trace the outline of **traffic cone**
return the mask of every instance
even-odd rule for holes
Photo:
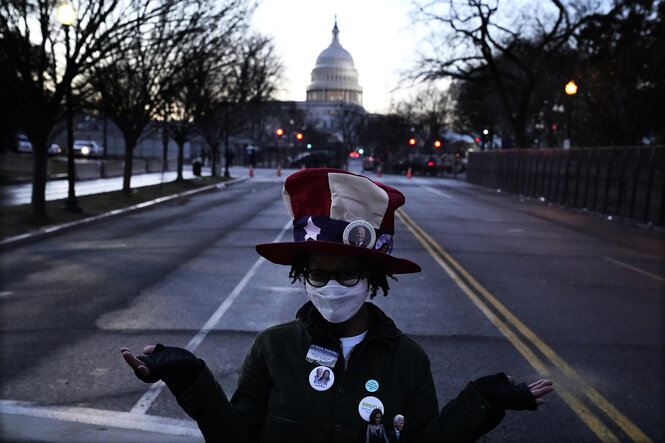
[[[277,173],[276,172],[277,177],[280,177],[281,175],[281,168],[282,167],[278,166]]]
[[[381,177],[382,169],[381,171],[381,167],[380,164],[377,168],[377,177]]]
[[[254,167],[250,166],[249,171],[249,176],[250,178],[254,176],[254,173],[253,168]]]
[[[412,177],[412,169],[413,168],[409,167],[407,172],[407,176],[405,177],[410,178]]]

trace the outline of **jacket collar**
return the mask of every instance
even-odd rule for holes
[[[366,339],[376,338],[386,341],[400,336],[404,334],[387,315],[382,310],[372,303],[366,302],[365,306],[369,313],[369,327]],[[334,329],[333,324],[324,319],[314,306],[310,300],[299,309],[295,317],[301,320],[306,331],[314,340],[325,337],[334,336]]]

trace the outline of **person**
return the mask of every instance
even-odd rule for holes
[[[389,443],[405,442],[405,438],[403,438],[402,432],[404,427],[405,421],[404,416],[398,413],[393,420],[393,425],[392,429],[388,433],[388,437]]]
[[[418,344],[401,331],[389,317],[371,301],[380,290],[385,297],[389,292],[388,278],[422,270],[415,262],[386,253],[394,246],[394,212],[406,202],[403,194],[393,188],[360,175],[333,169],[307,169],[291,174],[284,183],[283,196],[293,224],[293,241],[256,245],[257,252],[271,262],[291,267],[289,274],[291,281],[303,284],[308,300],[297,312],[295,320],[268,328],[257,335],[243,363],[233,395],[229,400],[205,362],[184,349],[160,344],[147,346],[139,357],[126,348],[121,349],[123,357],[139,379],[147,383],[163,380],[185,412],[195,420],[207,442],[335,441],[358,442],[364,437],[373,409],[379,409],[389,416],[403,414],[408,424],[403,433],[412,441],[474,441],[498,425],[505,415],[505,410],[535,410],[546,401],[542,398],[552,390],[552,381],[540,380],[529,385],[517,384],[504,373],[485,376],[468,383],[456,397],[439,409],[428,356]],[[349,244],[350,227],[360,224],[372,226],[372,237],[392,247],[375,249],[375,240],[362,247]],[[318,367],[329,371],[330,379],[325,385],[313,382]]]
[[[365,228],[359,226],[355,228],[355,239],[353,243],[356,246],[363,246],[364,240],[365,242],[366,233]]]
[[[324,385],[328,385],[327,384],[330,380],[330,372],[329,370],[325,370],[323,373],[322,377],[318,380]]]
[[[365,443],[390,443],[384,427],[382,423],[382,414],[381,410],[377,408],[372,411],[370,415],[369,422],[367,426],[366,436]]]

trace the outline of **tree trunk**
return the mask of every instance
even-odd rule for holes
[[[163,173],[168,170],[168,151],[169,137],[168,128],[165,122],[162,131],[163,156],[162,173]]]
[[[46,141],[40,141],[33,146],[33,178],[31,204],[31,218],[37,222],[45,221],[49,220],[45,205],[45,190],[47,178],[47,169],[48,161]]]
[[[177,165],[177,176],[176,181],[184,181],[183,175],[184,157],[184,148],[185,140],[178,139],[176,141],[178,146]]]
[[[132,135],[123,134],[125,143],[124,156],[123,179],[123,184],[122,193],[127,196],[131,195],[131,180],[133,172],[133,151],[136,145],[138,138]]]
[[[133,168],[133,160],[132,149],[126,144],[124,155],[123,178],[123,184],[122,193],[127,196],[131,195],[131,180]]]
[[[211,151],[211,175],[212,177],[216,177],[219,175],[217,169],[217,161],[219,149],[219,144],[215,144],[214,146],[210,145]]]

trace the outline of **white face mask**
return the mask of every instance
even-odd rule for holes
[[[305,286],[308,298],[326,320],[332,323],[340,323],[348,320],[359,311],[369,294],[369,287],[367,279],[361,279],[356,285],[351,287],[344,286],[332,279],[324,286],[319,288],[311,286],[309,283],[305,282]]]

